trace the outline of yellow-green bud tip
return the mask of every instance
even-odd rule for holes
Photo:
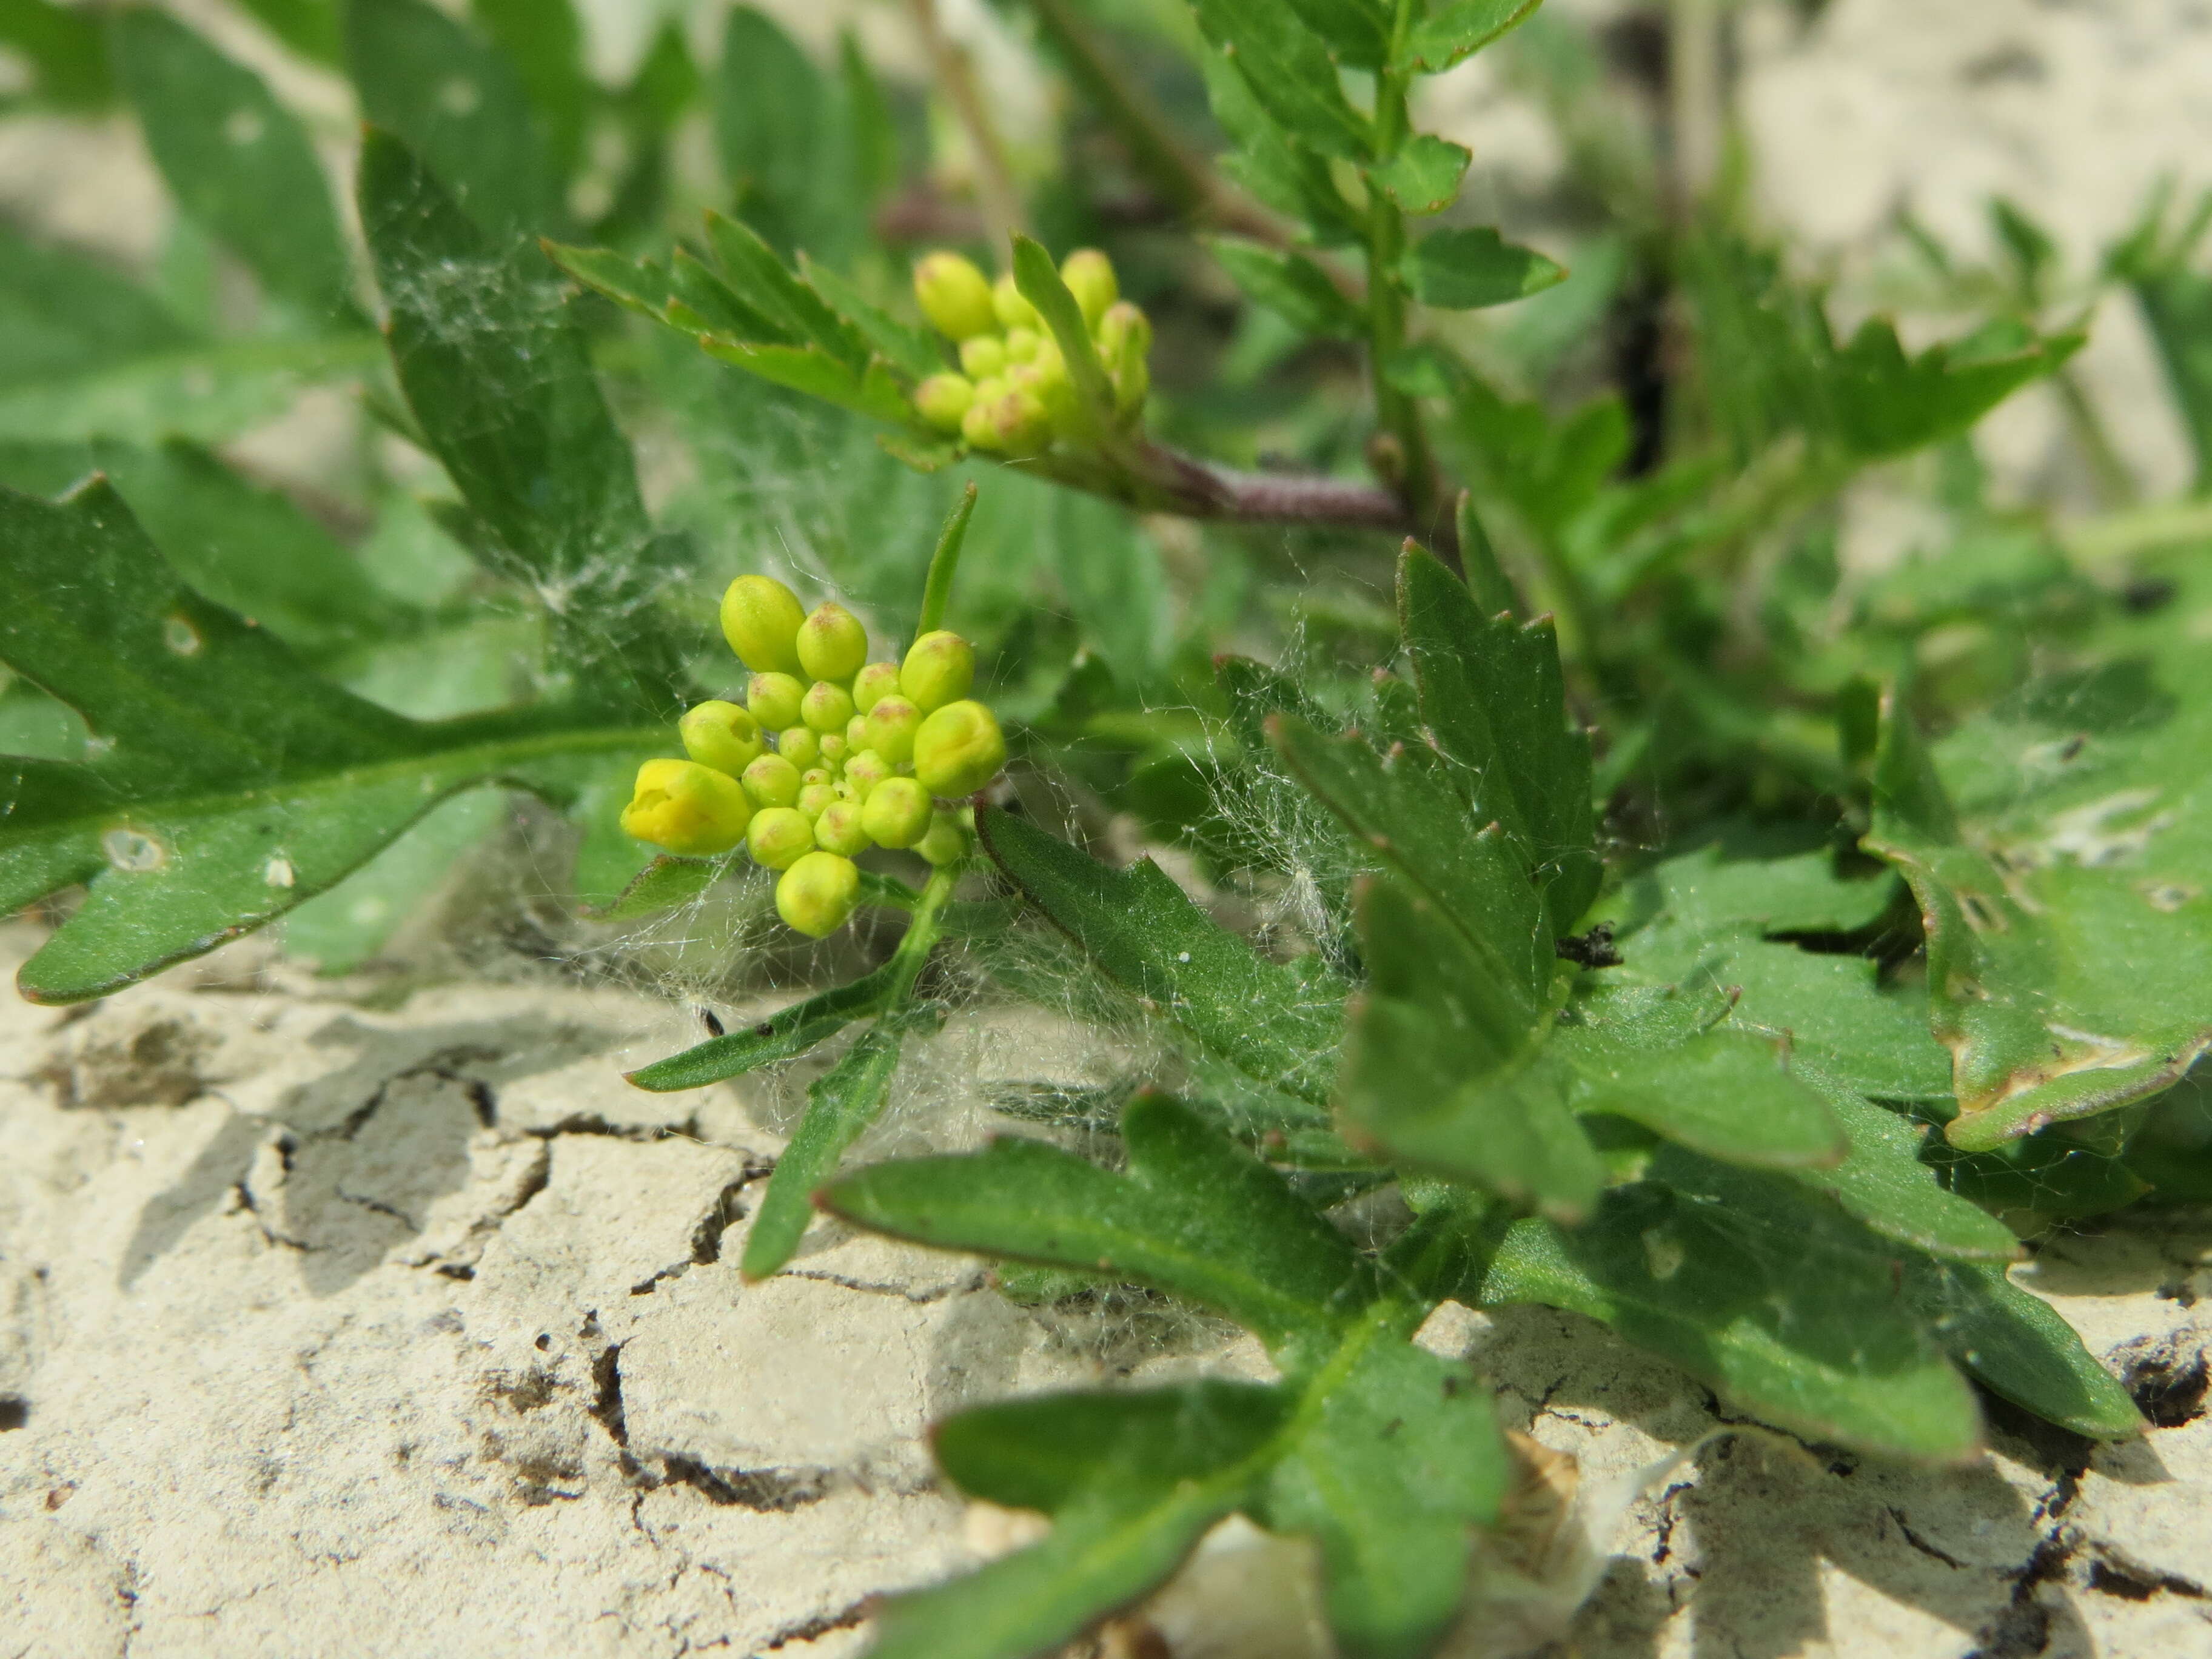
[[[967,377],[948,372],[932,375],[919,383],[914,394],[915,408],[926,424],[939,431],[953,434],[960,430],[963,419],[974,399],[974,386]]]
[[[969,833],[956,814],[939,810],[933,813],[927,831],[914,848],[928,862],[939,866],[954,862],[966,853],[969,843]]]
[[[723,772],[690,760],[655,759],[641,766],[631,800],[622,814],[621,825],[626,834],[685,856],[706,856],[730,851],[744,836],[753,815],[751,805],[736,781]]]
[[[969,381],[979,383],[1001,374],[1008,363],[1005,341],[996,334],[980,334],[963,341],[958,349],[963,372]]]
[[[820,739],[817,733],[803,725],[795,725],[780,734],[777,740],[777,751],[793,766],[804,771],[818,764],[820,761]]]
[[[786,870],[814,848],[812,824],[804,814],[790,805],[763,808],[754,815],[746,834],[747,849],[755,861],[766,868]]]
[[[893,848],[910,848],[921,841],[930,829],[933,805],[927,790],[915,779],[887,776],[871,787],[862,805],[862,825],[870,839],[880,846]]]
[[[723,596],[719,617],[727,643],[748,668],[757,672],[795,672],[799,667],[795,640],[805,613],[795,594],[780,581],[762,575],[745,575],[733,580]]]
[[[966,696],[974,681],[975,655],[973,646],[958,634],[941,629],[922,635],[911,646],[897,674],[899,691],[925,715]]]
[[[902,674],[899,664],[879,661],[865,665],[854,679],[852,695],[856,712],[864,715],[883,696],[897,694],[902,689]]]
[[[848,682],[866,661],[866,633],[861,623],[842,606],[828,601],[809,613],[799,631],[796,644],[799,661],[805,672],[816,681]]]
[[[801,704],[800,714],[806,726],[817,733],[843,731],[854,714],[851,696],[843,686],[827,680],[817,680],[808,688]]]
[[[1079,249],[1069,254],[1060,267],[1060,277],[1078,301],[1087,327],[1095,329],[1106,312],[1119,299],[1118,281],[1109,256],[1097,249]]]
[[[850,858],[866,850],[870,843],[864,824],[862,805],[849,800],[840,799],[825,807],[814,821],[814,834],[818,848]]]
[[[794,930],[816,939],[825,938],[846,922],[858,902],[859,870],[849,858],[828,851],[811,851],[792,862],[776,885],[776,902],[779,915]]]
[[[766,744],[759,723],[746,709],[726,701],[710,700],[690,708],[678,722],[679,735],[691,760],[735,777],[765,750]]]
[[[915,738],[914,758],[917,780],[935,797],[955,798],[969,795],[989,783],[1004,767],[1006,757],[1006,740],[994,715],[982,703],[966,699],[945,705],[927,717]]]
[[[1029,390],[1000,380],[1001,391],[988,399],[979,398],[963,419],[962,434],[974,448],[1019,459],[1040,453],[1050,438],[1049,414],[1042,401]]]
[[[771,732],[781,732],[798,724],[805,686],[791,673],[781,672],[755,673],[748,685],[747,707],[760,726]]]
[[[875,751],[881,758],[895,766],[912,759],[916,732],[922,724],[923,715],[918,707],[903,696],[887,696],[880,699],[864,719],[865,747]]]
[[[790,759],[781,754],[765,754],[746,766],[743,775],[744,792],[757,808],[790,807],[795,801],[803,782],[799,769]]]
[[[941,250],[926,256],[915,268],[914,281],[915,296],[927,319],[941,332],[957,341],[994,330],[997,325],[990,283],[978,267],[960,254]]]

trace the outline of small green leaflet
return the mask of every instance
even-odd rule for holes
[[[1369,179],[1382,188],[1402,211],[1419,216],[1440,212],[1452,204],[1472,157],[1467,148],[1427,133],[1414,136],[1387,162],[1369,169]]]
[[[1260,958],[1247,944],[1213,923],[1149,860],[1117,872],[1017,816],[989,808],[978,812],[977,828],[987,852],[1028,898],[1084,949],[1106,975],[1135,994],[1207,1051],[1255,1081],[1319,1107],[1328,1099],[1328,1079],[1341,1024],[1344,988],[1323,976],[1310,978]]]
[[[139,8],[119,15],[114,25],[118,68],[161,173],[185,211],[245,260],[270,290],[295,304],[308,318],[356,315],[351,300],[352,267],[322,170],[303,126],[272,97],[258,76],[222,55],[197,34],[160,11]]]
[[[2084,1346],[2070,1325],[2039,1298],[2012,1284],[1999,1267],[1909,1259],[1904,1280],[1907,1301],[1954,1360],[1996,1393],[2058,1425],[2092,1439],[2130,1439],[2146,1426],[2126,1389]]]
[[[1427,15],[1412,30],[1401,61],[1406,66],[1431,74],[1443,72],[1496,40],[1534,13],[1541,0],[1433,0]]]
[[[1525,298],[1566,280],[1567,270],[1539,252],[1504,241],[1494,228],[1483,227],[1436,231],[1415,244],[1405,254],[1401,270],[1411,291],[1424,303],[1452,310],[1490,307]]]
[[[2170,688],[2150,663],[2122,659],[2092,672],[2033,684],[2006,706],[1960,728],[1931,757],[1893,696],[1885,709],[1869,848],[1890,860],[1911,883],[1927,929],[1930,1016],[1936,1036],[1952,1050],[1959,1115],[1946,1128],[1953,1146],[1983,1152],[2051,1123],[2126,1107],[2171,1086],[2212,1042],[2212,708],[2200,676]]]
[[[874,1024],[809,1091],[807,1110],[790,1143],[777,1161],[775,1171],[745,1241],[740,1271],[748,1281],[773,1276],[788,1261],[810,1221],[814,1189],[835,1170],[841,1155],[881,1113],[901,1053],[901,1030],[896,1020]]]
[[[1829,364],[1828,376],[1838,434],[1855,456],[1869,459],[1909,453],[1966,429],[2021,386],[2056,371],[2082,345],[2086,337],[2077,332],[2040,341],[2002,325],[1961,342],[1936,344],[1913,358],[1905,356],[1893,324],[1870,318]]]
[[[1279,251],[1245,239],[1222,236],[1207,239],[1207,246],[1247,297],[1278,313],[1304,333],[1345,339],[1359,337],[1366,326],[1363,315],[1310,257],[1293,251]]]
[[[1253,98],[1291,137],[1326,155],[1358,161],[1369,155],[1372,140],[1369,121],[1346,100],[1326,46],[1285,0],[1192,0],[1200,28],[1216,51],[1226,58]]]
[[[716,1037],[627,1074],[629,1082],[640,1088],[660,1093],[705,1086],[804,1053],[855,1019],[873,1013],[892,981],[892,971],[888,965],[859,979],[793,1003],[751,1027]]]

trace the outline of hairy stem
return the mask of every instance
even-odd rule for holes
[[[945,33],[933,0],[908,0],[908,7],[929,55],[933,76],[950,101],[975,153],[977,201],[994,254],[1003,265],[1014,233],[1025,228],[1024,211],[1003,144],[985,106],[966,52]]]

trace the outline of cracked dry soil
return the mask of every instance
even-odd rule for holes
[[[1014,1390],[1210,1368],[1249,1374],[1263,1362],[1215,1330],[1125,1309],[1109,1319],[1020,1310],[998,1296],[972,1261],[898,1249],[819,1223],[790,1273],[744,1287],[735,1249],[777,1148],[775,1103],[734,1089],[656,1097],[623,1089],[618,1070],[689,1037],[678,1013],[636,997],[556,983],[441,988],[381,1010],[234,951],[86,1010],[0,1007],[0,1576],[12,1603],[0,1656],[149,1656],[848,1654],[865,1644],[867,1598],[969,1565],[1008,1534],[1004,1517],[970,1515],[933,1480],[921,1432],[946,1410]],[[1536,1615],[1470,1635],[1467,1654],[1507,1654],[1548,1635],[1587,1659],[1669,1655],[2212,1656],[2207,1382],[2212,1222],[2059,1240],[2024,1271],[2132,1384],[2154,1428],[2141,1443],[2102,1449],[1996,1409],[1988,1457],[1955,1470],[1905,1471],[1737,1424],[1706,1391],[1572,1316],[1526,1308],[1491,1318],[1446,1305],[1423,1338],[1488,1368],[1507,1424],[1578,1461],[1583,1491],[1696,1448],[1595,1538],[1596,1593],[1564,1629]],[[1260,1658],[1323,1652],[1296,1554],[1232,1527],[1153,1610],[1139,1652]],[[935,1042],[970,1091],[930,1127],[940,1146],[987,1132],[977,1099],[995,1066],[1034,1062],[1051,1035],[989,1014],[954,1020]],[[33,936],[17,923],[0,930],[9,971]]]

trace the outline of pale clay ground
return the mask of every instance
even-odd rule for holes
[[[386,1011],[279,969],[252,943],[87,1010],[0,1003],[0,1567],[15,1612],[0,1623],[0,1656],[413,1655],[849,1654],[865,1641],[865,1598],[969,1564],[1020,1534],[1018,1522],[963,1508],[933,1485],[919,1431],[933,1416],[1013,1390],[1265,1363],[1210,1329],[1102,1325],[1012,1308],[968,1261],[896,1249],[819,1224],[791,1273],[745,1289],[732,1267],[791,1089],[646,1097],[616,1073],[696,1036],[687,1015],[627,994],[548,983],[441,988]],[[1493,1602],[1473,1653],[1510,1652],[1589,1582],[1597,1589],[1554,1652],[1597,1659],[2212,1655],[2211,1415],[2102,1451],[2007,1418],[1979,1464],[1929,1474],[1807,1449],[1722,1417],[1706,1392],[1571,1316],[1526,1309],[1491,1319],[1447,1305],[1424,1339],[1486,1367],[1507,1423],[1579,1461],[1582,1498],[1551,1595]],[[1759,6],[1747,18],[1742,106],[1761,157],[1759,200],[1852,284],[1870,283],[1883,220],[1900,202],[1970,247],[1987,191],[2008,191],[2050,222],[2081,270],[2165,170],[2202,185],[2212,145],[2212,8],[2198,0],[1838,0],[1809,34]],[[2185,1417],[2212,1340],[2212,1226],[2060,1240],[2020,1274],[2139,1385],[2174,1378],[2167,1417]],[[1176,1659],[1290,1659],[1322,1650],[1299,1556],[1229,1528],[1148,1616]],[[0,127],[0,206],[60,232],[143,255],[162,216],[133,142],[76,127]],[[939,1146],[982,1133],[977,1083],[1079,1066],[1083,1046],[1036,1016],[957,1018],[931,1046]],[[2133,318],[2108,304],[2085,374],[2132,467],[2159,494],[2180,480],[2182,443]],[[1527,113],[1487,101],[1477,72],[1460,127],[1514,190],[1540,194],[1552,156]],[[2024,489],[2048,478],[2059,428],[2049,402],[2028,398],[1983,430],[2001,477]],[[266,465],[299,456],[296,428],[246,446]],[[15,923],[0,929],[7,969],[33,939]],[[1866,537],[1910,540],[1874,503]]]

